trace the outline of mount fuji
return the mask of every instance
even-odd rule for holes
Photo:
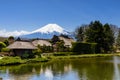
[[[72,34],[69,32],[68,32],[60,26],[56,24],[48,24],[36,30],[23,35],[18,36],[24,38],[39,38],[46,39],[50,39],[54,36],[52,35],[57,35],[58,36],[62,34],[65,35],[71,36]]]

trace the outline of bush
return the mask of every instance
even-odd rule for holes
[[[19,64],[23,63],[23,62],[20,57],[2,57],[4,58],[0,59],[0,65],[12,65]]]
[[[6,46],[6,44],[2,42],[0,42],[0,52],[2,49],[3,48],[7,47]]]
[[[33,54],[38,56],[41,57],[41,53],[42,53],[41,49],[35,49],[37,50],[33,50]]]
[[[52,55],[57,56],[63,56],[74,55],[76,53],[70,52],[56,52]]]
[[[75,42],[73,43],[72,44],[72,51],[77,53],[86,54],[95,53],[96,51],[96,45],[98,44],[94,43],[85,43]]]
[[[1,52],[9,52],[11,50],[7,48],[2,48]]]

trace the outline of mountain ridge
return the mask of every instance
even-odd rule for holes
[[[63,28],[60,26],[56,24],[48,24],[44,26],[32,31],[31,32],[22,30],[23,31],[18,31],[8,32],[5,30],[0,30],[0,36],[3,37],[7,37],[11,36],[25,38],[37,38],[48,39],[53,37],[53,35],[57,35],[58,36],[62,34],[65,35],[71,35],[71,33],[67,31]]]
[[[60,26],[56,24],[48,24],[44,26],[36,30],[35,30],[28,34],[22,35],[19,37],[28,38],[39,38],[48,39],[53,37],[53,35],[57,35],[58,36],[62,34],[66,35],[70,35],[70,32],[68,32],[63,28]]]

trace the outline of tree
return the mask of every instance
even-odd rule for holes
[[[62,40],[58,42],[56,42],[57,51],[61,51],[59,52],[64,51],[65,47],[64,45],[64,41]]]
[[[0,53],[3,47],[4,49],[6,46],[6,44],[2,42],[0,42]]]
[[[111,50],[113,49],[114,37],[114,33],[112,29],[111,29],[109,24],[105,24],[104,27],[104,46],[103,44],[104,52],[112,51]]]
[[[103,52],[107,53],[113,50],[114,36],[114,32],[110,26],[111,25],[107,24],[104,25],[98,21],[93,21],[95,22],[91,22],[88,29],[86,31],[86,42],[88,42],[92,43],[90,42],[97,43],[96,53],[97,52],[98,53],[102,53]]]
[[[52,39],[51,40],[52,44],[57,44],[55,43],[60,41],[60,40],[58,36],[54,35]]]
[[[4,39],[4,43],[6,44],[7,47],[9,45],[9,41],[7,39],[5,41]]]
[[[85,32],[88,26],[89,25],[81,25],[80,27],[76,28],[75,33],[75,37],[78,42],[82,42],[85,41]]]
[[[120,29],[119,27],[118,35],[116,41],[116,46],[119,50],[120,48]]]
[[[11,36],[8,38],[9,44],[12,44],[14,42],[14,38],[15,37]]]
[[[97,47],[96,50],[97,48],[96,52],[98,53],[101,53],[103,49],[104,35],[104,31],[103,33],[104,29],[102,23],[101,23],[98,21],[93,21],[95,22],[91,22],[89,25],[89,28],[87,29],[85,35],[86,33],[86,42],[88,42],[92,43],[90,42],[97,43]]]

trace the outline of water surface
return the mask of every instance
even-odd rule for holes
[[[33,64],[25,64],[13,66],[1,66],[0,69],[0,77],[4,80],[120,80],[120,57],[115,56],[113,57],[108,57],[90,58],[83,58],[67,60],[64,59],[52,61],[48,63],[47,63],[39,64],[41,63]]]

